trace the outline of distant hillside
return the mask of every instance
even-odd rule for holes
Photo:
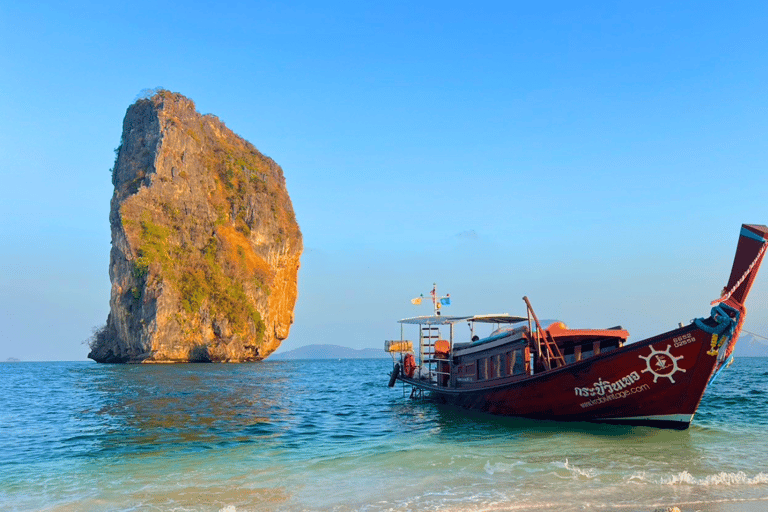
[[[739,337],[734,353],[734,357],[768,357],[768,341],[765,341],[748,334],[744,334]]]
[[[327,344],[314,344],[284,352],[272,354],[268,360],[327,359],[357,359],[380,358],[390,358],[391,356],[382,349],[373,348],[359,349]],[[734,357],[768,357],[768,343],[748,334],[741,335],[734,352]],[[542,324],[551,324],[554,320],[544,320]]]
[[[335,345],[322,345],[317,344],[301,347],[285,352],[272,354],[268,360],[285,360],[308,359],[354,359],[377,358],[390,358],[391,356],[382,349],[369,348],[363,349],[356,349]]]

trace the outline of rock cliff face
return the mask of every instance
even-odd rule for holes
[[[114,190],[110,213],[112,244],[109,273],[112,284],[109,315],[106,326],[93,336],[88,357],[99,362],[257,361],[267,356],[288,336],[297,294],[297,276],[303,244],[281,168],[211,115],[200,116],[191,100],[169,91],[160,91],[148,99],[141,99],[129,107],[124,120],[122,138],[112,176]]]

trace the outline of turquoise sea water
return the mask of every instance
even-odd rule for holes
[[[404,397],[401,387],[387,388],[389,360],[279,361],[240,365],[98,365],[94,363],[0,363],[0,510],[93,511],[121,510],[198,511],[334,510],[401,511],[602,510],[649,511],[677,505],[683,511],[768,511],[768,358],[742,358],[724,371],[709,389],[689,431],[532,421],[477,415]]]

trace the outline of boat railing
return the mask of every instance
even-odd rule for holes
[[[565,366],[566,362],[561,350],[550,333],[542,327],[527,297],[527,295],[522,298],[526,304],[528,313],[529,332],[532,334],[532,338],[535,344],[536,352],[539,359],[543,362],[545,370],[550,370],[557,367]],[[534,323],[536,327],[535,331],[533,328]]]

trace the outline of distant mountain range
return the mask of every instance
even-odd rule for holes
[[[326,345],[314,344],[279,353],[274,353],[269,356],[268,360],[285,360],[308,359],[357,359],[380,358],[390,358],[391,356],[382,349],[371,348],[357,349],[335,345]]]
[[[373,348],[357,349],[337,345],[323,344],[314,344],[279,353],[275,353],[269,356],[269,360],[327,359],[351,359],[390,358],[391,356],[382,349]],[[768,357],[768,342],[760,340],[748,334],[741,335],[734,352],[734,357]]]
[[[768,342],[757,338],[749,334],[744,334],[739,337],[734,353],[734,357],[768,357]]]

